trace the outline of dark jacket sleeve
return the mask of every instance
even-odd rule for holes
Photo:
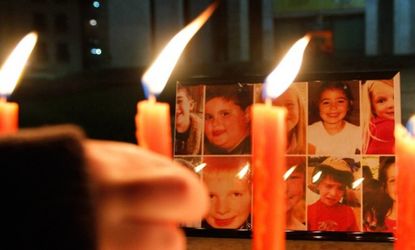
[[[79,128],[72,126],[57,126],[34,129],[22,130],[15,134],[6,136],[0,136],[1,206],[3,210],[1,224],[3,229],[1,245],[8,249],[95,249],[95,238],[94,221],[85,165],[84,152],[82,145],[83,133]]]

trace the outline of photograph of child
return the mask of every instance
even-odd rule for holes
[[[362,160],[367,173],[363,185],[363,230],[371,232],[396,232],[396,219],[397,215],[396,192],[396,178],[395,157],[391,156],[375,156],[371,157],[364,157]]]
[[[311,172],[309,186],[310,190],[318,194],[316,202],[308,199],[307,216],[307,229],[313,231],[359,231],[360,219],[360,201],[359,192],[353,192],[352,188],[355,178],[354,174],[359,175],[359,163],[350,158],[320,157],[318,158],[309,158],[309,171]],[[357,206],[357,210],[352,208]]]
[[[400,106],[394,102],[400,98],[395,89],[398,85],[393,78],[388,80],[340,80],[295,82],[283,93],[272,101],[272,105],[285,107],[287,111],[286,122],[287,136],[285,181],[286,185],[286,230],[291,231],[379,232],[395,232],[397,215],[395,182],[394,123],[399,118]],[[262,94],[263,83],[182,85],[178,82],[176,96],[176,109],[174,143],[174,159],[194,171],[209,190],[210,208],[203,220],[183,226],[187,228],[252,230],[253,208],[253,186],[250,166],[251,160],[251,111],[253,103],[265,103]]]
[[[273,106],[284,106],[287,110],[286,127],[287,125],[287,154],[306,154],[306,118],[307,108],[305,104],[306,94],[306,87],[307,87],[305,82],[297,82],[299,83],[294,83],[280,96],[272,101]],[[255,102],[264,103],[262,96],[262,84],[257,84],[255,87]]]
[[[201,153],[203,129],[202,109],[203,87],[202,85],[194,86],[184,86],[178,83],[176,91],[176,102],[175,125],[174,150],[174,155],[196,155]]]
[[[306,230],[306,208],[305,199],[306,177],[306,170],[305,166],[306,162],[306,157],[302,156],[296,157],[290,156],[286,158],[287,164],[286,170],[287,175],[285,176],[286,184],[286,207],[287,211],[286,220],[287,218],[286,226],[287,230]]]
[[[394,117],[395,113],[394,102],[394,88],[392,80],[371,80],[365,82],[362,86],[362,111],[363,117],[362,121],[363,135],[363,153],[368,154],[393,154],[395,142],[394,135],[394,127],[395,121]]]
[[[327,155],[332,155],[334,156],[360,154],[361,150],[361,133],[359,119],[359,81],[346,82],[336,81],[328,81],[326,82],[311,82],[309,85],[309,103],[310,111],[308,133],[308,154]]]
[[[202,159],[206,165],[201,172],[202,179],[208,188],[210,200],[210,209],[202,223],[202,228],[216,228],[239,229],[251,229],[251,212],[252,190],[250,164],[250,157],[233,157],[209,156]]]
[[[189,169],[195,173],[201,178],[200,175],[200,170],[203,168],[201,156],[180,156],[174,158],[174,161],[184,166]],[[201,228],[201,221],[194,221],[196,222],[182,224],[181,226],[191,228]]]
[[[251,140],[250,131],[251,127],[250,114],[250,108],[253,102],[253,85],[237,85],[218,85],[206,86],[205,107],[205,117],[204,132],[205,136],[204,145],[204,154],[251,154]]]

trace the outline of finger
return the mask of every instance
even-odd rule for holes
[[[112,207],[113,211],[117,211],[127,217],[143,220],[152,219],[176,221],[186,223],[190,223],[198,220],[205,215],[208,206],[207,191],[205,187],[193,172],[167,158],[145,150],[133,144],[115,142],[87,141],[86,146],[87,156],[99,199],[100,203],[104,202],[106,206]]]

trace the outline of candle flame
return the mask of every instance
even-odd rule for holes
[[[240,179],[243,179],[248,172],[250,168],[250,164],[248,163],[247,162],[245,166],[244,164],[244,167],[238,172],[236,176]]]
[[[297,41],[289,50],[282,60],[268,76],[265,80],[263,91],[263,96],[265,100],[270,98],[274,99],[286,91],[293,81],[298,73],[302,63],[304,51],[310,40],[311,36],[307,35]]]
[[[206,166],[208,164],[204,163],[202,163],[200,164],[194,168],[194,170],[197,174],[198,173],[203,170]]]
[[[173,37],[161,52],[153,63],[144,74],[142,78],[143,85],[146,93],[150,93],[150,95],[158,95],[164,88],[177,62],[186,46],[191,39],[209,18],[217,7],[219,2],[215,1],[194,20]]]
[[[356,189],[357,187],[363,183],[364,179],[362,176],[361,178],[360,178],[356,180],[352,183],[352,189]]]
[[[37,35],[35,32],[31,32],[24,37],[18,44],[6,60],[0,70],[0,95],[6,96],[10,95],[13,91],[22,73],[28,59],[37,41]]]
[[[285,181],[289,178],[292,173],[293,173],[297,166],[295,165],[291,167],[285,172],[285,173],[283,177]]]

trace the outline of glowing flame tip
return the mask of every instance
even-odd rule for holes
[[[288,89],[288,88],[294,80],[300,69],[302,62],[304,52],[311,38],[309,34],[300,39],[292,46],[284,57],[281,61],[270,74],[266,77],[264,86],[263,91],[263,95],[264,99],[270,98],[275,99]]]
[[[30,55],[33,50],[38,38],[37,33],[31,32],[24,37],[16,46],[4,63],[0,70],[0,95],[6,96],[10,95],[13,91],[22,73],[28,59]]]
[[[172,38],[160,53],[153,63],[144,74],[142,78],[142,83],[144,86],[146,93],[157,96],[163,90],[175,66],[186,46],[192,38],[214,12],[218,5],[219,1],[215,1],[195,19]]]

